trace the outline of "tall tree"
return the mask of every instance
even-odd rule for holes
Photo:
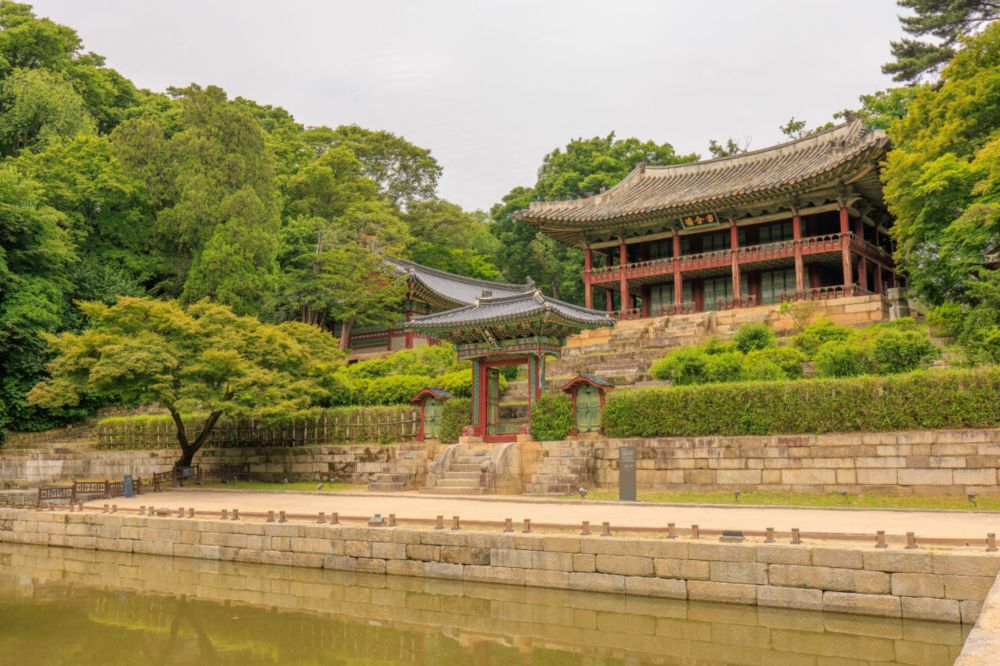
[[[891,52],[895,60],[882,66],[883,73],[893,75],[893,80],[912,83],[923,77],[936,74],[955,54],[962,37],[971,35],[1000,17],[1000,2],[993,0],[896,0],[900,6],[913,11],[913,15],[899,16],[903,29],[910,37],[891,42]],[[931,42],[914,38],[931,38]]]
[[[50,377],[32,388],[28,399],[37,404],[55,408],[75,405],[86,395],[96,395],[128,404],[158,403],[172,415],[181,454],[176,466],[187,467],[204,444],[221,416],[248,413],[283,416],[333,398],[324,395],[324,376],[340,356],[334,339],[319,329],[294,322],[278,325],[264,324],[254,318],[237,315],[228,307],[204,301],[183,308],[176,302],[123,297],[114,307],[92,302],[81,305],[93,324],[82,332],[48,337],[58,354],[48,366]],[[183,414],[202,413],[199,430],[189,433]]]
[[[457,205],[442,199],[432,199],[411,204],[405,216],[413,240],[407,252],[410,259],[425,265],[463,275],[485,279],[496,279],[500,277],[500,271],[490,260],[491,255],[483,252],[477,245],[484,234],[488,235],[487,223],[472,213],[467,212]]]

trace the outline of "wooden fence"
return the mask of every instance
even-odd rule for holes
[[[406,408],[394,414],[360,411],[353,413],[331,413],[312,418],[294,419],[282,424],[269,424],[250,418],[220,419],[210,434],[206,448],[252,448],[289,447],[328,444],[393,443],[413,441],[419,432],[419,411]],[[170,420],[123,419],[109,424],[101,424],[97,427],[98,447],[119,450],[172,448],[177,446],[176,427]],[[187,427],[188,437],[193,440],[200,432],[197,427]]]

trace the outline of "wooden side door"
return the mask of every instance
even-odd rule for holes
[[[427,398],[424,408],[424,437],[430,439],[438,439],[440,430],[440,426],[443,403],[439,399],[433,398]]]
[[[601,424],[600,395],[596,387],[589,385],[583,385],[578,389],[576,401],[577,423],[577,428],[579,432],[595,432],[600,430]]]

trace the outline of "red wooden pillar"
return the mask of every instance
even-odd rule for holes
[[[627,249],[625,242],[621,238],[619,248],[619,262],[620,266],[619,270],[620,280],[620,308],[623,313],[630,308],[630,302],[628,288],[628,284],[625,272],[625,268],[628,262]]]
[[[642,287],[641,291],[642,305],[642,316],[647,318],[651,316],[651,307],[650,300],[651,290],[650,286],[647,285]]]
[[[853,283],[852,268],[850,252],[849,219],[846,203],[840,206],[839,213],[840,229],[842,249],[842,270],[845,295],[848,294]]]
[[[610,315],[614,310],[613,289],[605,289],[606,295],[606,310]]]
[[[805,276],[802,253],[802,240],[801,217],[795,209],[792,221],[793,225],[794,261],[796,287],[796,291],[801,294],[804,290]]]
[[[738,257],[738,230],[735,222],[731,221],[730,234],[731,253],[732,255],[731,259],[732,263],[731,267],[732,275],[732,299],[733,303],[737,302],[741,294],[741,279],[739,262]]]
[[[593,307],[593,297],[591,281],[590,280],[592,268],[592,252],[589,246],[585,248],[584,260],[585,264],[584,284],[585,288],[585,306],[591,310]]]
[[[858,264],[858,282],[862,290],[868,290],[867,261],[864,255],[859,255]],[[860,216],[856,221],[855,226],[855,236],[863,241],[864,239],[864,224],[863,220]]]
[[[676,230],[674,232],[672,246],[673,263],[674,297],[674,303],[675,311],[679,311],[683,298],[683,289],[681,272],[680,267],[680,237]]]
[[[876,262],[874,266],[874,292],[880,295],[883,293],[882,272],[882,267],[880,263]]]

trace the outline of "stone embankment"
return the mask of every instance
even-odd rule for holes
[[[1000,569],[1000,555],[971,549],[925,551],[846,544],[766,544],[761,542],[723,543],[702,539],[633,538],[613,536],[486,532],[294,523],[272,523],[199,518],[176,518],[0,509],[0,541],[8,542],[304,567],[624,594],[630,596],[698,600],[781,608],[819,610],[874,616],[974,623]]]
[[[619,447],[630,446],[637,448],[637,481],[640,489],[673,490],[735,490],[769,492],[833,492],[934,495],[959,494],[1000,495],[1000,429],[969,429],[902,432],[728,437],[610,439],[593,441],[593,482],[600,487],[617,487]]]

